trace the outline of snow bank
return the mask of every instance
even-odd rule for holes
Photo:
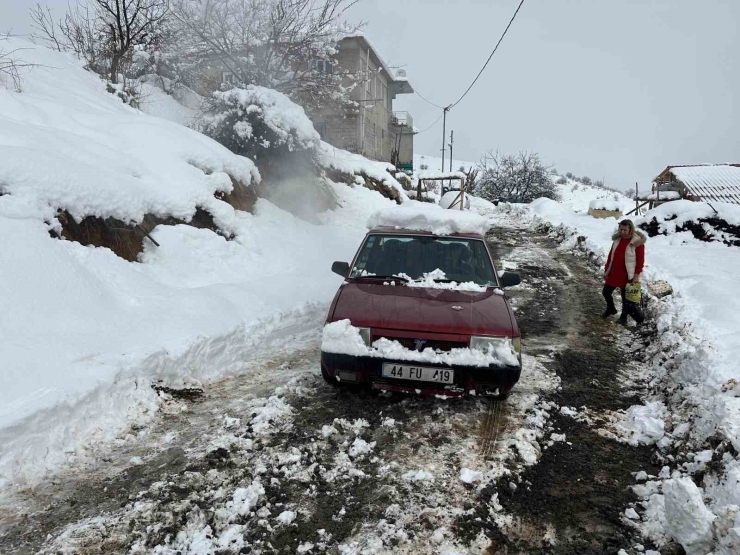
[[[200,133],[127,107],[75,58],[12,38],[12,47],[24,47],[24,59],[42,66],[23,70],[24,93],[0,88],[0,307],[0,486],[34,480],[68,462],[95,456],[95,445],[124,437],[145,425],[157,412],[159,399],[150,385],[153,379],[179,383],[189,377],[205,381],[243,370],[251,352],[275,339],[318,326],[341,279],[329,272],[333,260],[352,257],[366,232],[364,223],[372,212],[395,204],[369,189],[332,185],[343,208],[317,215],[322,225],[309,224],[261,199],[251,214],[237,211],[214,197],[214,192],[231,190],[231,176],[247,184],[260,178],[252,162],[229,151]],[[51,239],[48,229],[57,227],[56,210],[63,207],[77,217],[92,215],[138,221],[148,213],[190,218],[197,207],[204,207],[234,236],[232,241],[210,231],[183,225],[156,227],[151,234],[160,246],[147,242],[138,263],[127,262],[104,248],[85,247],[75,242]]]
[[[23,48],[25,61],[43,66],[23,73],[24,93],[0,88],[0,146],[3,162],[0,166],[0,182],[6,194],[0,214],[7,218],[31,218],[52,223],[58,209],[66,209],[77,219],[90,215],[140,222],[146,213],[190,220],[199,205],[220,218],[225,229],[232,228],[234,223],[226,210],[227,204],[214,199],[215,192],[231,192],[232,186],[230,176],[248,185],[260,177],[251,160],[235,155],[214,141],[196,132],[170,122],[146,116],[121,102],[116,96],[105,92],[105,85],[97,76],[82,69],[82,63],[75,58],[11,37],[9,48]]]
[[[436,205],[415,201],[408,201],[399,207],[395,207],[379,211],[371,215],[367,224],[369,228],[382,227],[386,226],[395,228],[429,232],[435,235],[445,236],[455,234],[476,234],[485,235],[489,228],[487,219],[474,212],[455,210],[446,210]]]
[[[676,226],[681,226],[688,222],[714,218],[721,219],[732,225],[740,226],[740,205],[712,202],[711,204],[686,200],[678,200],[665,203],[648,212],[645,216],[639,219],[639,223],[651,221],[654,217],[661,225],[661,230],[675,231]]]
[[[633,406],[628,409],[622,422],[617,423],[616,428],[627,440],[631,444],[636,445],[640,444],[647,445],[651,445],[656,443],[664,437],[665,433],[665,426],[664,421],[667,415],[667,410],[664,404],[659,401],[655,401],[643,406]]]
[[[705,506],[701,492],[690,478],[668,479],[663,486],[665,502],[666,525],[668,534],[681,544],[688,555],[708,553],[711,549],[713,537],[712,524],[715,517]]]
[[[321,350],[328,353],[343,354],[360,357],[370,357],[401,361],[411,361],[437,364],[486,367],[490,365],[502,365],[515,366],[519,364],[516,352],[509,338],[496,347],[491,346],[485,351],[467,348],[459,348],[444,352],[437,352],[429,347],[420,352],[410,350],[402,346],[399,342],[383,338],[378,339],[370,346],[366,345],[358,328],[352,326],[350,320],[342,320],[325,325],[323,332]]]
[[[319,160],[322,167],[332,168],[340,172],[359,177],[365,175],[395,190],[398,194],[402,202],[408,199],[405,191],[401,185],[390,172],[395,172],[396,167],[389,163],[369,160],[360,155],[336,148],[329,144],[321,141],[319,151]]]

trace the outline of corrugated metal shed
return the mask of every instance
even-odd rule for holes
[[[656,183],[663,183],[671,181],[676,181],[685,186],[689,194],[701,201],[712,201],[736,204],[740,204],[740,164],[719,164],[712,165],[670,166],[656,178]]]

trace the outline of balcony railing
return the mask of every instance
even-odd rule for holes
[[[392,125],[399,126],[404,126],[409,128],[413,128],[413,118],[408,112],[404,111],[394,111],[392,114]]]

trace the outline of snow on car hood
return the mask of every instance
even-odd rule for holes
[[[397,341],[381,338],[375,341],[371,346],[367,346],[364,342],[357,327],[353,326],[350,321],[345,319],[327,324],[323,330],[321,351],[329,353],[342,354],[347,355],[451,365],[478,366],[500,365],[515,366],[519,364],[518,359],[511,340],[507,338],[500,346],[492,347],[485,351],[467,348],[454,348],[449,351],[437,352],[432,348],[427,348],[420,352],[407,349]]]
[[[331,320],[349,319],[354,325],[393,330],[400,330],[467,335],[518,336],[518,329],[511,316],[506,299],[499,290],[490,288],[482,291],[465,291],[437,288],[409,287],[398,282],[395,286],[376,283],[353,283],[344,284],[339,291]]]

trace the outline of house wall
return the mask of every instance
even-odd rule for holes
[[[361,76],[361,80],[350,94],[350,98],[359,104],[358,114],[338,114],[328,109],[310,115],[317,128],[324,132],[324,140],[336,147],[355,152],[372,159],[390,162],[392,152],[396,143],[396,131],[391,125],[393,97],[389,82],[389,76],[381,68],[380,62],[371,50],[365,47],[362,41],[349,39],[341,42],[339,51],[335,58],[339,71],[348,71]],[[351,85],[353,79],[347,78],[343,84],[347,86]]]

